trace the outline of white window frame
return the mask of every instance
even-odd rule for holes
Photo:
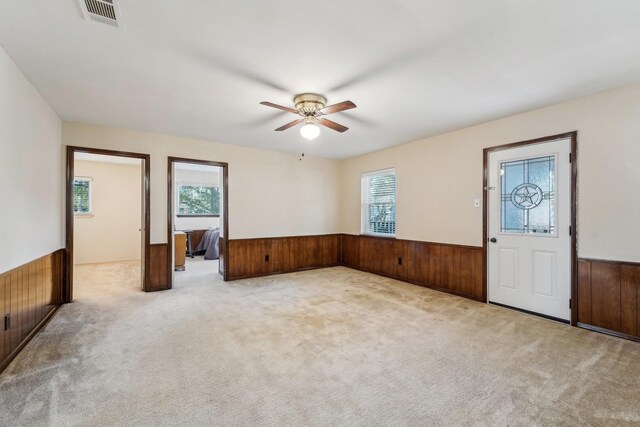
[[[75,176],[73,181],[80,181],[89,182],[88,193],[88,212],[79,212],[75,211],[75,202],[74,205],[74,216],[79,217],[93,217],[92,201],[93,195],[93,178],[91,177]],[[72,194],[72,200],[74,199]]]
[[[384,237],[395,238],[397,233],[397,177],[395,167],[379,170],[367,172],[361,174],[361,221],[360,234],[365,235]],[[371,231],[369,227],[369,207],[373,204],[368,200],[369,196],[369,177],[393,174],[396,178],[394,192],[394,200],[393,204],[394,212],[394,233],[384,233]]]

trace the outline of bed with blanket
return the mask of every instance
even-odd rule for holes
[[[194,252],[195,255],[204,255],[204,260],[213,260],[219,258],[219,246],[220,228],[211,228],[206,230],[202,238],[195,249]]]

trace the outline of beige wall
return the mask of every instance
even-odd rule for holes
[[[179,184],[207,184],[220,187],[220,168],[215,167],[211,167],[209,172],[203,171],[197,171],[174,169],[174,175],[175,181],[174,212],[177,212],[178,198],[177,190]],[[175,217],[174,224],[178,230],[189,229],[193,230],[220,227],[220,217]],[[221,212],[222,210],[222,187],[220,191]]]
[[[74,218],[74,260],[75,264],[141,259],[141,235],[140,230],[142,222],[142,183],[141,166],[75,160],[75,176],[92,177],[92,212],[90,216],[78,216]]]
[[[577,130],[578,136],[578,256],[618,260],[640,261],[640,201],[640,164],[640,83],[453,132],[347,160],[341,164],[341,190],[340,230],[347,233],[360,233],[360,173],[395,166],[397,175],[397,234],[399,238],[482,246],[482,209],[473,208],[473,199],[482,199],[483,148]]]
[[[0,243],[0,273],[11,269],[64,247],[62,194],[63,172],[61,141],[61,121],[0,46]]]
[[[62,144],[146,153],[151,154],[151,243],[166,243],[167,217],[167,157],[171,156],[225,162],[229,163],[229,237],[233,239],[241,238],[334,233],[338,231],[338,161],[309,157],[300,162],[297,155],[164,135],[69,122],[62,122]]]

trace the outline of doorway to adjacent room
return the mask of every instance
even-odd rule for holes
[[[207,278],[219,274],[226,278],[224,265],[228,232],[228,164],[212,161],[168,157],[168,240],[169,244],[168,259],[170,285],[182,281],[187,275],[190,281]]]
[[[148,290],[149,216],[149,155],[80,147],[67,147],[67,177],[66,206],[67,278],[63,294],[63,302],[71,302],[77,297],[87,299],[114,296]]]

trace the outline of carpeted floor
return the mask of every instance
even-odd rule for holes
[[[342,267],[224,283],[211,265],[194,262],[189,274],[177,274],[174,290],[148,294],[136,292],[135,279],[127,280],[126,267],[116,265],[113,272],[95,270],[88,276],[104,283],[119,281],[122,292],[79,293],[77,302],[64,306],[0,377],[0,425],[350,425],[640,425],[640,344],[630,342]]]

